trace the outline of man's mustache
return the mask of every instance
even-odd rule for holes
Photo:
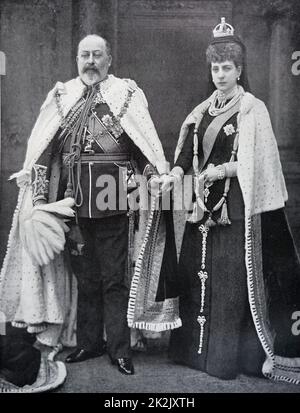
[[[98,73],[99,71],[95,65],[86,65],[83,69],[83,71],[84,73],[89,70],[92,70]]]

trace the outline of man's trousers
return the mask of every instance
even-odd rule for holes
[[[130,330],[127,324],[127,312],[129,289],[127,278],[128,234],[128,218],[126,213],[97,219],[79,218],[79,226],[82,238],[83,248],[79,248],[80,255],[74,255],[74,249],[70,247],[70,256],[72,269],[76,276],[78,283],[77,328],[77,347],[90,351],[100,351],[103,345],[103,325],[105,325],[107,340],[107,350],[112,359],[124,357],[130,357]]]

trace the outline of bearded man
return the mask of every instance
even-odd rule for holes
[[[144,94],[134,81],[107,74],[112,61],[110,45],[103,37],[90,35],[79,42],[77,60],[79,77],[63,84],[59,83],[49,92],[30,137],[23,170],[13,176],[21,188],[0,280],[0,307],[15,327],[26,327],[29,332],[53,335],[55,327],[70,325],[70,308],[66,297],[72,295],[68,273],[69,266],[77,280],[78,293],[77,316],[77,349],[66,358],[66,363],[78,362],[102,355],[107,350],[111,360],[123,374],[134,374],[130,348],[130,327],[159,331],[179,327],[178,303],[175,291],[176,281],[170,274],[176,253],[173,238],[165,237],[166,226],[173,227],[169,220],[165,220],[159,209],[152,203],[153,211],[147,211],[146,189],[135,180],[136,171],[140,171],[145,180],[167,173],[168,167],[161,144],[148,111],[147,101]],[[137,189],[140,195],[133,197],[140,208],[145,210],[139,215],[140,249],[131,288],[129,306],[128,263],[128,252],[132,247],[132,228],[137,225],[136,212],[129,211],[128,192],[136,195]],[[73,216],[70,210],[74,203],[75,215],[66,227],[64,218]],[[68,232],[67,243],[67,255],[64,249],[64,231]],[[107,345],[103,340],[103,327],[105,323]]]

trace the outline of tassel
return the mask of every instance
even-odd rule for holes
[[[73,183],[69,182],[68,181],[67,188],[64,194],[64,198],[73,197],[73,193],[72,184]]]
[[[84,250],[85,244],[81,230],[79,226],[80,225],[71,225],[71,227],[68,236],[68,242],[71,255],[80,256],[84,254]]]
[[[221,214],[220,218],[218,220],[218,224],[223,226],[230,225],[231,225],[231,222],[228,216],[228,213],[227,204],[226,200],[225,200],[222,207]]]
[[[201,209],[197,201],[196,201],[194,202],[193,203],[193,209],[191,215],[187,220],[187,222],[194,223],[196,223],[200,221],[203,217],[204,212],[202,208]]]
[[[202,199],[204,181],[204,177],[198,174],[193,177],[194,188],[194,192],[196,199],[194,203],[193,201],[193,208],[191,216],[186,220],[191,223],[196,223],[200,221],[203,217],[204,213],[207,209]]]
[[[212,219],[212,215],[210,214],[206,222],[205,221],[205,226],[208,228],[213,227],[217,225],[215,221]]]

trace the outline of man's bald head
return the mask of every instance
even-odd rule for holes
[[[104,42],[106,49],[107,55],[110,56],[111,56],[111,46],[109,42],[104,38],[103,37],[96,34],[91,34],[86,36],[79,42],[78,47],[77,55],[79,52],[80,48],[82,48],[84,46],[85,42],[93,41],[97,41],[97,40],[101,42],[101,41]]]

